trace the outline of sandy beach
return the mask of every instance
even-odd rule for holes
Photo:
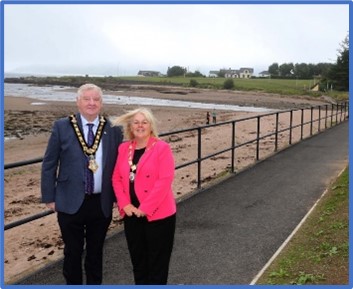
[[[4,102],[4,133],[7,140],[4,145],[4,164],[43,157],[53,121],[61,117],[65,117],[77,111],[75,102],[46,101],[44,105],[33,105],[35,99],[5,95]],[[11,283],[63,256],[63,245],[56,219],[56,214],[46,217],[6,231],[4,235],[5,249],[4,248],[5,283]],[[290,97],[252,92],[237,92],[165,87],[163,91],[143,86],[134,86],[129,91],[109,92],[109,94],[120,95],[131,93],[135,96],[204,102],[229,104],[245,106],[264,107],[275,109],[297,109],[312,106],[327,104],[324,99],[313,99],[309,97],[295,96]],[[40,201],[40,163],[4,171],[4,188],[5,224],[48,210]],[[151,109],[157,118],[160,132],[167,132],[204,125],[206,121],[206,110],[198,109],[152,106]],[[197,135],[195,131],[163,137],[171,144],[177,165],[193,160],[197,157]],[[202,131],[202,157],[229,147],[231,143],[231,125],[205,128]],[[206,187],[226,175],[230,165],[229,151],[202,162],[202,188]],[[197,167],[193,165],[176,171],[176,175],[173,188],[176,199],[184,198],[196,190]],[[255,162],[255,145],[250,144],[237,150],[236,171],[240,171]],[[256,131],[256,120],[238,123],[236,130],[236,143],[242,143],[253,138]],[[217,111],[217,123],[240,119],[259,114],[252,112],[223,111]],[[104,114],[110,118],[136,107],[104,104]],[[274,153],[273,136],[261,141],[260,158],[264,158]],[[274,131],[275,116],[263,117],[261,124],[261,133],[266,134]],[[118,221],[119,217],[115,209],[109,235],[121,229]],[[280,134],[279,149],[288,145],[288,133]],[[289,114],[284,114],[280,119],[280,127],[287,127],[289,122]],[[300,129],[294,129],[292,136],[292,143],[300,140]],[[300,112],[293,114],[293,123],[300,123]],[[309,135],[309,129],[305,128],[304,134]]]

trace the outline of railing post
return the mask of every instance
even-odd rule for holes
[[[321,106],[319,106],[319,110],[318,125],[318,132],[320,132],[321,117]]]
[[[330,127],[334,126],[333,125],[333,116],[334,104],[332,104],[331,107],[331,122]]]
[[[293,114],[293,110],[291,110],[290,113],[290,124],[289,139],[289,143],[291,146],[292,142],[292,130]]]
[[[197,165],[198,163],[197,176],[197,188],[200,188],[201,186],[201,127],[198,127],[197,132],[198,130],[198,160]]]
[[[232,138],[231,145],[232,143],[231,158],[231,172],[234,173],[235,169],[235,147],[236,143],[235,139],[236,135],[235,130],[235,121],[233,121],[232,124]]]
[[[278,136],[279,120],[279,114],[277,111],[276,115],[275,134],[275,152],[277,152],[278,148]]]
[[[301,112],[301,135],[300,139],[303,140],[303,136],[304,122],[304,110],[302,107]]]
[[[328,105],[325,105],[325,129],[327,129],[327,117],[328,109]]]
[[[257,141],[256,156],[256,160],[259,160],[259,150],[260,134],[260,120],[261,116],[257,116]]]
[[[311,107],[311,114],[310,129],[310,136],[312,136],[313,126],[313,107]]]

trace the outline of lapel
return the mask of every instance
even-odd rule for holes
[[[83,132],[83,127],[81,118],[80,113],[77,113],[76,116],[77,123],[80,130],[81,130],[81,134],[84,135]]]
[[[104,127],[103,132],[102,141],[101,139],[102,145],[102,165],[104,169],[105,165],[109,149],[108,150],[109,143],[109,139],[110,125],[108,120],[105,121],[107,121]]]
[[[139,166],[140,170],[147,161],[152,154],[153,151],[156,143],[157,142],[157,138],[153,137],[150,137],[146,147],[145,153],[144,153],[139,161],[138,168]],[[136,146],[136,142],[134,142],[133,145],[133,153],[134,151]]]

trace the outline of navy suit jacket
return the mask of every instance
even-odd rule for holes
[[[85,195],[85,179],[84,175],[85,167],[85,156],[69,118],[67,117],[55,121],[42,164],[41,185],[42,203],[48,203],[55,202],[56,211],[72,214],[76,213],[82,205]],[[101,204],[104,215],[108,218],[112,213],[113,204],[116,200],[112,185],[112,175],[118,151],[118,147],[123,139],[123,135],[119,127],[112,127],[108,120],[104,128],[101,143],[103,146],[103,156],[102,160],[103,170],[102,181]],[[78,125],[82,132],[82,122],[79,114],[76,114]]]

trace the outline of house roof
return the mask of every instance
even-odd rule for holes
[[[246,70],[250,71],[249,72],[249,73],[253,73],[254,71],[254,69],[252,68],[241,68],[240,67],[239,72],[244,72]]]
[[[146,73],[157,73],[155,74],[161,73],[159,71],[145,70],[141,70],[137,73],[139,74]]]

